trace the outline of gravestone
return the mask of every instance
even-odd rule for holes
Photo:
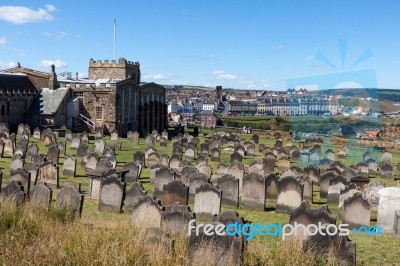
[[[18,155],[13,156],[10,166],[10,173],[11,173],[17,170],[18,169],[23,167],[23,160],[21,155],[17,154]]]
[[[84,131],[81,135],[80,139],[82,144],[88,144],[89,142],[89,135],[85,132]]]
[[[273,200],[277,199],[278,193],[278,184],[279,178],[274,173],[270,173],[265,179],[265,193],[266,199],[273,199]]]
[[[204,228],[201,228],[198,235],[195,230],[192,230],[189,238],[188,255],[188,265],[208,265],[223,266],[228,265],[237,266],[241,265],[242,258],[244,250],[244,240],[242,237],[225,235],[221,236],[215,234],[211,235],[204,233]]]
[[[175,170],[179,169],[179,165],[181,161],[180,157],[179,156],[174,154],[175,155],[172,155],[170,159],[169,166],[170,168]]]
[[[212,170],[211,166],[204,164],[202,164],[196,167],[198,169],[199,173],[202,173],[206,175],[209,180],[211,178]]]
[[[293,177],[288,177],[278,180],[278,191],[276,207],[276,212],[281,213],[290,214],[291,211],[299,207],[303,199],[303,184]]]
[[[126,192],[124,206],[124,211],[130,213],[131,213],[134,206],[138,203],[141,196],[145,196],[147,193],[140,182],[133,182],[131,186]]]
[[[157,199],[161,199],[164,185],[165,185],[171,182],[175,179],[175,172],[173,171],[169,168],[165,166],[161,166],[156,172],[155,175],[155,179],[153,180],[154,190],[154,195]]]
[[[200,146],[200,148],[201,152],[199,152],[203,155],[208,156],[210,152],[210,148],[208,143],[202,143]]]
[[[222,191],[222,195],[221,204],[231,206],[235,207],[239,207],[239,180],[234,177],[234,176],[227,174],[225,174],[217,180],[217,187]]]
[[[381,163],[384,162],[388,162],[386,163],[392,164],[392,155],[391,153],[386,151],[387,152],[383,152],[381,156]]]
[[[24,189],[24,193],[29,197],[30,186],[31,184],[31,179],[30,172],[25,171],[23,168],[18,168],[10,174],[10,181],[14,181],[18,182],[22,185]]]
[[[304,225],[305,226],[322,224],[336,224],[336,216],[331,214],[326,204],[317,209],[311,208],[309,204],[304,200],[299,207],[295,209],[290,213],[289,224],[295,225],[295,223]]]
[[[126,163],[123,168],[124,170],[128,170],[130,171],[125,174],[125,181],[130,182],[137,182],[139,177],[140,177],[141,171],[142,166],[141,165],[137,163],[129,162],[130,163]]]
[[[26,171],[30,173],[30,178],[31,182],[30,187],[32,187],[36,184],[38,175],[39,168],[33,163],[28,163],[24,165],[23,169]]]
[[[53,185],[54,186],[59,187],[59,170],[58,166],[50,161],[45,161],[39,168],[39,180],[45,182],[49,185]]]
[[[241,190],[242,186],[243,179],[244,175],[244,168],[243,164],[237,161],[235,161],[229,165],[227,170],[227,174],[230,174],[239,180],[239,191]]]
[[[161,137],[159,141],[160,142],[160,146],[163,147],[167,147],[168,146],[168,142],[166,138],[162,137]]]
[[[264,159],[263,157],[263,162],[264,174],[266,175],[272,173],[274,173],[275,169],[275,157],[270,155],[267,155]]]
[[[34,138],[39,140],[41,138],[40,135],[41,133],[39,128],[36,128],[35,127],[33,136]]]
[[[290,161],[288,160],[279,160],[278,163],[278,171],[282,172],[290,169]]]
[[[199,155],[196,160],[196,163],[198,166],[202,164],[206,164],[207,166],[208,158],[204,155]]]
[[[24,187],[20,184],[22,183],[12,180],[6,185],[6,186],[1,189],[0,197],[0,201],[6,201],[12,204],[13,205],[18,206],[22,205],[25,200],[25,198]]]
[[[343,177],[339,175],[340,176],[335,176],[335,177],[329,180],[329,183],[327,197],[327,201],[329,205],[336,205],[336,207],[339,203],[339,199],[341,191],[342,190],[346,188],[344,187],[350,183]]]
[[[77,149],[77,156],[81,158],[85,156],[87,152],[87,148],[89,148],[84,144],[80,144],[78,148]]]
[[[47,160],[53,162],[54,164],[58,164],[59,157],[60,153],[60,151],[57,146],[57,144],[53,143],[50,145],[48,145]]]
[[[230,163],[233,163],[235,161],[242,162],[242,155],[238,152],[234,152],[233,154],[232,152],[230,159]]]
[[[378,215],[377,220],[378,226],[382,227],[384,231],[390,232],[394,232],[395,211],[399,209],[400,203],[400,188],[391,187],[387,187],[379,190],[379,198]]]
[[[393,167],[391,163],[387,160],[385,160],[379,164],[379,171],[381,178],[388,179],[393,179]]]
[[[111,141],[115,141],[119,139],[118,134],[118,132],[116,131],[112,131],[111,134]]]
[[[131,135],[130,141],[131,139],[131,141],[134,145],[138,145],[139,143],[139,133],[135,131],[135,133],[134,131]]]
[[[144,228],[161,227],[161,214],[162,208],[154,198],[153,199],[150,195],[146,195],[139,198],[139,200],[136,205],[133,206],[131,212],[132,222],[133,226],[140,228]]]
[[[114,149],[115,150],[120,151],[121,149],[122,144],[121,140],[115,140],[114,142],[113,140],[112,146]]]
[[[185,166],[187,167],[183,167],[181,173],[180,177],[180,181],[186,186],[189,186],[189,177],[198,172],[197,168],[196,168],[192,166]]]
[[[96,169],[97,167],[98,162],[98,158],[96,153],[91,153],[86,156],[85,169],[85,170],[92,169]],[[107,160],[107,158],[103,158],[103,162],[105,160]]]
[[[320,198],[327,198],[328,194],[329,184],[330,184],[330,180],[334,179],[337,175],[336,173],[332,171],[329,171],[321,175],[319,182],[320,188]]]
[[[12,140],[10,139],[5,139],[4,141],[3,139],[4,147],[3,152],[3,156],[13,156],[14,154],[14,144]]]
[[[165,208],[161,213],[161,224],[162,228],[166,230],[167,232],[178,233],[182,232],[184,230],[188,230],[187,228],[189,223],[193,218],[193,213],[191,213],[189,207],[181,204],[177,202],[169,205],[165,207]]]
[[[155,140],[153,136],[152,135],[148,135],[145,139],[145,144],[148,146],[154,146]]]
[[[337,254],[338,260],[339,260],[338,265],[356,265],[356,243],[352,241],[346,236],[344,236],[337,234],[332,235],[327,233],[332,231],[328,224],[322,225],[317,234],[309,235],[303,243],[303,249],[305,253],[311,250],[320,258],[322,265],[327,265],[332,255],[333,254]]]
[[[195,195],[197,187],[198,189],[201,185],[206,184],[207,184],[209,180],[207,176],[205,174],[201,173],[194,173],[188,177],[189,193],[189,199],[192,203],[193,202]]]
[[[84,197],[85,196],[80,193],[74,188],[70,187],[68,187],[61,189],[61,191],[57,194],[56,203],[56,209],[61,211],[65,210],[74,212],[75,216],[76,217],[80,217],[82,212]]]
[[[96,140],[95,141],[95,152],[99,155],[104,153],[104,149],[106,145],[105,141],[102,139],[98,139]]]
[[[264,176],[264,173],[263,164],[259,162],[255,161],[251,163],[250,163],[248,171],[249,173],[253,173],[258,174],[262,176]]]
[[[256,145],[257,144],[259,143],[259,136],[257,135],[253,135],[252,138],[252,139]]]
[[[135,153],[133,157],[133,161],[134,163],[138,163],[144,167],[145,165],[145,155],[141,152],[139,151]]]
[[[152,147],[150,147],[146,149],[145,154],[145,158],[147,161],[147,157],[148,158],[150,154],[155,153],[156,153],[156,150]]]
[[[178,180],[173,180],[163,186],[162,194],[161,199],[161,205],[164,206],[171,205],[177,203],[184,205],[187,205],[188,203],[189,192],[189,188],[185,186]]]
[[[66,142],[62,140],[61,140],[57,142],[57,146],[59,150],[59,154],[61,155],[65,155],[66,149]]]
[[[265,179],[263,176],[253,173],[243,176],[243,184],[241,192],[241,197],[243,206],[249,209],[259,210],[260,211],[264,211],[265,205]]]
[[[349,183],[351,184],[346,185],[344,189],[341,189],[339,198],[338,213],[338,218],[343,219],[344,207],[344,201],[350,198],[355,194],[353,193],[359,192],[356,185],[353,183]]]
[[[185,159],[189,161],[191,161],[195,159],[195,150],[191,148],[187,148],[185,152]]]
[[[378,208],[380,199],[379,192],[381,189],[386,188],[386,184],[380,181],[376,180],[373,181],[365,186],[364,189],[363,195],[365,199],[367,199],[368,202],[371,206],[371,208]]]
[[[211,162],[220,162],[220,153],[219,149],[215,148],[214,147],[211,151]]]
[[[76,169],[76,158],[73,156],[67,156],[64,161],[63,166],[63,176],[66,177],[75,177]]]
[[[159,155],[156,153],[151,153],[146,160],[146,164],[148,167],[152,167],[151,166],[159,163]]]
[[[40,183],[33,187],[30,191],[30,202],[34,207],[41,208],[48,210],[50,207],[52,199],[52,192],[51,188],[45,183],[41,182]]]
[[[352,196],[345,200],[343,207],[344,208],[343,215],[343,223],[349,224],[349,229],[357,229],[362,226],[370,227],[370,222],[371,212],[370,205],[367,200],[363,199],[361,192],[357,192]]]
[[[98,208],[99,212],[108,212],[119,213],[122,211],[122,207],[125,191],[125,182],[121,182],[116,176],[112,175],[111,176],[101,180],[100,196]]]
[[[221,203],[221,190],[220,190],[208,183],[202,185],[196,189],[194,205],[194,212],[196,213],[196,217],[202,220],[202,215],[206,221],[206,219],[210,219],[213,215],[217,215],[220,213]]]
[[[71,142],[70,149],[73,150],[77,150],[81,143],[81,141],[80,137],[76,136],[73,136]]]

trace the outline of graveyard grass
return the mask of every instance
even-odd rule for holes
[[[88,199],[88,179],[85,175],[85,171],[81,166],[81,159],[77,157],[77,165],[76,178],[67,178],[62,175],[62,167],[65,156],[61,154],[59,162],[60,185],[65,181],[80,182],[85,196],[82,217],[77,220],[71,219],[68,213],[61,213],[52,209],[48,212],[34,209],[28,204],[18,208],[11,207],[4,204],[0,206],[0,265],[40,264],[55,265],[59,264],[88,265],[187,265],[187,242],[184,235],[178,237],[172,251],[159,243],[148,243],[142,231],[132,226],[130,215],[98,212],[98,201]],[[298,239],[282,241],[277,237],[256,237],[248,243],[244,253],[243,264],[248,265],[319,265],[324,263],[311,252],[304,253]],[[357,264],[363,265],[388,264],[400,263],[399,239],[392,234],[386,234],[382,237],[355,236],[351,234],[349,239],[357,241]],[[275,213],[271,208],[274,203],[267,201],[267,212],[253,211],[240,208],[235,210],[248,221],[267,223],[288,223],[289,216]],[[141,137],[139,145],[134,145],[123,138],[121,151],[116,151],[117,167],[121,168],[126,162],[131,162],[136,151],[145,151],[146,145]],[[153,188],[149,181],[150,177],[149,168],[143,168],[140,180],[147,192],[152,194]],[[360,162],[365,148],[354,147],[354,156],[342,161],[347,165]],[[9,182],[9,172],[10,158],[0,158],[0,165],[3,169],[3,186]],[[171,154],[172,141],[168,141],[168,147],[160,147],[158,142],[155,146],[158,154]],[[314,207],[319,207],[327,201],[319,198],[318,187],[314,187]],[[262,156],[256,147],[254,156],[244,158],[242,163],[247,164],[255,160],[261,160]],[[39,147],[39,153],[46,153],[46,148],[43,143],[31,137],[29,144],[36,143]],[[261,135],[260,142],[271,148],[275,140]],[[387,180],[372,176],[371,180],[381,180],[389,186],[397,186],[397,180]],[[220,162],[229,162],[230,158],[229,152],[222,149]],[[393,152],[393,166],[400,162],[400,152]],[[201,140],[212,135],[212,131],[202,130],[200,136]],[[76,150],[70,150],[70,142],[67,142],[66,155],[76,155]],[[337,155],[340,146],[327,147],[322,145],[321,155],[327,148],[332,148]],[[335,257],[333,253],[328,264],[337,265]],[[215,173],[218,163],[208,161]],[[376,225],[376,212],[372,212],[372,225]],[[242,135],[244,141],[249,140],[252,135]],[[337,207],[329,207],[332,213],[337,213]],[[107,145],[111,145],[110,137],[105,137]],[[56,189],[53,193],[53,207],[57,193]],[[222,211],[233,209],[222,205]],[[90,140],[90,145],[94,145],[94,141]],[[207,261],[204,256],[205,266]]]

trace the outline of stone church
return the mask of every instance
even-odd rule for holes
[[[12,128],[21,123],[27,123],[32,127],[50,127],[56,129],[65,126],[74,131],[94,131],[100,128],[106,133],[117,131],[120,135],[124,135],[130,130],[134,130],[143,134],[154,129],[161,131],[167,127],[167,111],[165,101],[165,87],[154,83],[140,84],[140,64],[121,58],[117,61],[113,60],[97,61],[90,59],[89,64],[89,75],[88,79],[73,78],[69,75],[57,75],[53,65],[49,73],[34,70],[19,66],[0,72],[0,122],[8,123]]]

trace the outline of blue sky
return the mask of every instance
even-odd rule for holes
[[[239,1],[235,0],[225,1],[208,0],[196,1],[171,0],[149,1],[10,1],[2,0],[0,4],[0,68],[7,68],[20,62],[22,66],[48,71],[50,63],[55,63],[57,72],[69,71],[85,77],[90,57],[96,60],[113,59],[113,19],[117,19],[117,56],[141,63],[142,81],[151,81],[163,84],[181,84],[211,86],[219,85],[236,88],[274,90],[285,89],[287,79],[336,74],[344,72],[371,69],[375,71],[378,86],[382,88],[400,88],[400,36],[398,32],[400,1],[319,1],[315,0],[299,1]],[[330,67],[327,61],[315,59],[319,52],[337,68]],[[358,64],[350,68],[364,52],[366,57]],[[340,40],[348,46],[339,48]]]

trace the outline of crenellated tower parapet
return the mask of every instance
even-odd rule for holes
[[[124,58],[119,58],[118,61],[114,60],[105,60],[103,61],[90,59],[89,64],[89,79],[95,80],[100,79],[119,79],[124,80],[122,79],[132,78],[136,84],[140,84],[140,66],[139,62],[128,61]]]

